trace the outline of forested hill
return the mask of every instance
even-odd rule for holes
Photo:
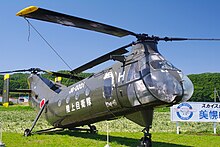
[[[216,88],[220,96],[220,73],[204,73],[202,74],[192,74],[187,76],[192,80],[192,81],[194,85],[194,93],[190,101],[202,101],[213,102],[214,96],[214,88]],[[16,73],[16,74],[11,75],[10,80],[10,89],[28,89],[27,78],[29,74]],[[67,79],[63,78],[62,83],[63,84],[68,86],[76,82],[76,81],[69,79]],[[3,85],[3,77],[1,74],[0,79],[0,89],[2,89]],[[88,73],[84,73],[79,76],[81,76],[86,77],[92,74]],[[53,79],[55,79],[47,74],[43,74],[43,76],[47,78]]]
[[[214,100],[214,89],[216,88],[220,96],[220,73],[205,73],[201,74],[192,74],[187,76],[190,78],[194,85],[194,93],[190,101],[202,101],[213,102]],[[219,102],[219,99],[216,100]]]

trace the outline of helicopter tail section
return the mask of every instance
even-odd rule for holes
[[[30,88],[32,92],[31,91],[31,96],[30,100],[32,104],[33,107],[40,107],[48,100],[49,100],[60,93],[66,86],[63,85],[57,82],[54,82],[41,76],[38,74],[31,74],[28,79]]]

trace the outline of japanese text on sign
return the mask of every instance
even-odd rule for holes
[[[204,122],[220,122],[220,103],[202,102],[187,102],[172,106],[170,109],[171,109],[171,121],[185,121]]]

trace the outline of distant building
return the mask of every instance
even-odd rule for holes
[[[18,104],[23,103],[28,103],[29,101],[29,97],[25,96],[27,97],[23,96],[25,97],[19,97],[17,100]]]
[[[29,101],[29,97],[28,96],[24,97],[26,96],[22,97],[16,98],[9,98],[9,101],[14,102],[12,103],[17,104],[28,103]],[[0,95],[0,102],[2,102],[2,98]]]

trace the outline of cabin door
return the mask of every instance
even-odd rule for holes
[[[108,109],[110,110],[115,109],[120,107],[117,97],[116,93],[116,89],[115,85],[116,81],[115,71],[114,73],[113,69],[110,69],[104,74],[103,79],[103,98],[105,98],[105,104],[107,108]]]

